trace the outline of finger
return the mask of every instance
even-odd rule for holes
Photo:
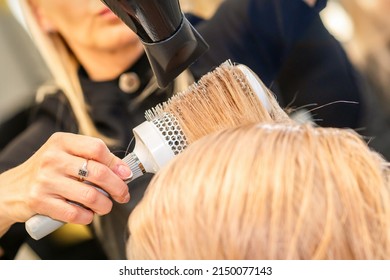
[[[108,164],[106,164],[109,168],[123,180],[125,181],[129,179],[133,176],[132,172],[129,166],[124,161],[113,154],[111,152],[111,158]]]
[[[36,209],[36,213],[48,216],[56,220],[62,221],[68,223],[81,224],[85,225],[91,223],[93,219],[94,213],[92,210],[73,204],[72,204],[65,200],[61,198],[56,198],[52,197],[45,200],[45,202],[40,204],[40,207]]]
[[[99,215],[104,215],[110,212],[112,208],[113,203],[106,195],[101,192],[95,187],[89,184],[68,178],[66,183],[66,188],[61,189],[61,195],[68,200],[90,209],[91,210]]]
[[[100,139],[92,137],[68,133],[54,133],[50,139],[50,141],[58,144],[62,146],[64,150],[68,153],[82,158],[89,159],[99,162],[107,166],[116,174],[123,180],[131,179],[132,174],[130,169],[128,165],[119,158],[112,154],[109,150],[105,143]]]
[[[130,196],[127,184],[120,178],[107,166],[93,160],[86,161],[86,160],[78,158],[78,161],[84,162],[78,166],[82,167],[86,167],[87,176],[83,179],[95,185],[105,191],[115,200],[120,203],[124,203],[129,202]],[[76,171],[70,171],[79,176],[80,170]]]
[[[45,175],[45,177],[41,170],[41,176],[47,179],[42,185],[46,186],[49,184],[58,185],[58,178],[71,178],[76,182],[80,179],[80,170],[85,167],[87,174],[81,174],[82,175],[86,176],[84,179],[99,187],[109,194],[114,200],[120,203],[124,203],[129,202],[130,196],[127,184],[120,178],[107,166],[93,160],[88,160],[62,152],[57,152],[55,161],[50,161],[50,164],[45,164],[51,167],[50,173]],[[51,178],[57,178],[55,181],[47,181]],[[52,190],[53,195],[56,190]],[[52,174],[59,174],[57,175]]]

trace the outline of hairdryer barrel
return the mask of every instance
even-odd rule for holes
[[[102,0],[119,18],[137,34],[143,43],[147,55],[153,71],[157,79],[158,85],[163,88],[200,57],[204,52],[208,50],[208,45],[200,35],[188,21],[181,10],[179,0]]]

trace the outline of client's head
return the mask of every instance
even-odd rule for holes
[[[129,221],[130,236],[127,249],[128,257],[132,259],[390,259],[390,213],[389,166],[378,154],[370,150],[364,141],[354,131],[332,128],[322,128],[291,124],[260,124],[228,129],[206,136],[195,142],[173,160],[154,177],[144,197],[131,215]]]

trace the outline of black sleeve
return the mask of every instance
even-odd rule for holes
[[[20,164],[27,160],[30,157],[41,147],[54,131],[50,128],[52,123],[49,119],[41,118],[32,124],[15,139],[3,149],[0,155],[0,172],[3,172]]]
[[[210,50],[195,63],[192,67],[195,77],[199,78],[227,59],[231,59],[233,62],[245,64],[257,73],[264,83],[274,91],[281,106],[284,107],[288,105],[295,108],[304,107],[309,105],[308,109],[312,109],[332,103],[342,101],[355,103],[340,103],[312,111],[318,124],[323,126],[350,127],[354,128],[358,126],[361,110],[360,89],[352,66],[339,42],[331,36],[322,23],[318,12],[325,6],[326,1],[318,1],[316,8],[311,8],[301,0],[225,0],[216,13],[210,20],[199,23],[196,27],[210,46]]]
[[[203,75],[229,58],[234,62],[245,64],[257,73],[266,85],[270,86],[294,44],[314,19],[318,17],[318,11],[309,7],[301,0],[225,0],[210,20],[204,21],[196,25],[197,29],[210,46],[209,51],[198,60],[192,68],[197,78]]]
[[[348,58],[342,46],[327,30],[324,26],[320,18],[316,18],[310,25],[295,44],[286,60],[285,60],[276,80],[275,89],[284,106],[288,106],[294,109],[301,107],[311,111],[312,117],[318,125],[329,127],[340,127],[359,128],[362,119],[363,109],[361,78],[355,70]]]
[[[0,151],[0,172],[3,172],[20,164],[27,160],[30,157],[43,145],[52,134],[58,131],[77,132],[77,126],[70,108],[63,94],[59,92],[55,94],[47,96],[42,103],[38,104],[33,111],[28,127]]]

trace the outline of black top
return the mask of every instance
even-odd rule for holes
[[[193,70],[199,76],[209,70],[211,65],[216,65],[227,59],[245,64],[257,73],[265,84],[274,91],[280,104],[294,109],[304,106],[310,110],[333,102],[344,101],[361,102],[360,92],[355,71],[352,67],[341,45],[325,28],[318,14],[318,10],[325,6],[326,1],[317,1],[316,9],[309,8],[302,0],[254,0],[236,1],[232,0],[223,2],[213,18],[209,20],[198,24],[197,28],[205,39],[210,45],[210,51],[194,65],[198,68]],[[324,126],[358,128],[361,111],[360,104],[340,103],[313,110],[314,117],[319,125]]]
[[[326,1],[318,1],[317,9],[311,9],[301,0],[225,0],[213,18],[205,21],[189,16],[196,23],[196,27],[210,46],[210,50],[190,67],[195,77],[199,78],[227,59],[247,65],[258,74],[263,81],[274,90],[280,103],[284,106],[294,99],[293,106],[298,107],[315,103],[319,105],[325,104],[338,100],[347,100],[360,101],[359,91],[353,70],[341,46],[326,30],[322,24],[318,12]],[[139,94],[149,81],[152,73],[145,55],[127,72],[136,72],[141,80],[141,87],[136,93],[126,94],[118,87],[118,79],[104,82],[91,81],[83,69],[78,72],[86,99],[91,106],[91,116],[100,131],[118,140],[118,145],[109,148],[120,157],[124,157],[127,151],[132,151],[132,146],[128,146],[132,138],[132,128],[144,121],[144,112],[165,100],[172,94],[172,88],[156,91],[137,108],[130,107],[134,98]],[[77,132],[78,128],[68,103],[61,91],[47,97],[35,110],[29,127],[0,153],[0,172],[16,166],[28,158],[56,131]],[[114,204],[112,212],[101,218],[97,232],[110,259],[125,259],[125,242],[124,233],[126,229],[128,216],[141,197],[152,175],[144,175],[129,184],[131,195],[131,201],[125,205]],[[317,117],[323,120],[318,124],[342,127],[356,127],[358,123],[360,105],[339,104],[316,111]],[[2,240],[10,236],[11,230]]]

